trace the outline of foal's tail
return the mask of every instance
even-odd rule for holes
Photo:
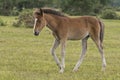
[[[100,29],[100,38],[101,44],[103,42],[104,34],[104,23],[100,20],[99,19]]]

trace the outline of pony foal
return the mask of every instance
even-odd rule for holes
[[[73,71],[77,71],[81,64],[85,55],[87,48],[87,41],[90,36],[95,43],[101,55],[102,61],[102,69],[104,70],[106,66],[106,61],[104,56],[103,47],[102,43],[103,43],[104,30],[104,26],[102,22],[98,19],[94,17],[90,16],[85,16],[74,18],[68,17],[61,13],[61,12],[51,9],[39,9],[37,8],[34,12],[35,21],[34,23],[34,27],[33,29],[34,35],[38,36],[42,29],[46,26],[51,30],[55,39],[53,46],[51,50],[51,52],[56,63],[60,69],[60,73],[62,73],[64,72],[65,64],[65,53],[66,41],[69,40],[82,40],[82,50],[81,55],[73,70]],[[60,43],[61,45],[61,63],[60,61],[56,55],[55,53],[55,49],[59,46]]]

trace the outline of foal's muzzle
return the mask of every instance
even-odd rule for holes
[[[34,32],[34,35],[37,36],[39,35],[39,32]]]

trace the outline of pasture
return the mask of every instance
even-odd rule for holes
[[[81,41],[69,41],[67,42],[66,53],[66,66],[65,71],[63,74],[59,74],[59,71],[54,60],[53,59],[52,55],[50,54],[50,50],[53,43],[54,38],[53,38],[51,33],[49,29],[45,28],[38,37],[34,36],[32,28],[26,28],[20,27],[22,28],[16,28],[11,25],[11,24],[14,19],[14,17],[6,17],[0,16],[3,19],[7,22],[7,26],[0,26],[0,80],[120,80],[120,34],[120,20],[102,20],[105,24],[105,28],[104,45],[104,50],[107,63],[106,71],[104,72],[101,71],[101,57],[96,47],[96,46],[90,38],[88,41],[88,48],[87,53],[83,62],[79,69],[79,71],[75,73],[71,71],[78,60],[81,50]],[[60,46],[56,51],[56,52],[60,59]]]

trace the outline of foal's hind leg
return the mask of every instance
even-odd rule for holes
[[[61,65],[59,60],[55,53],[55,49],[59,46],[60,42],[59,40],[55,39],[53,46],[51,50],[51,54],[52,54],[56,63],[61,70]]]
[[[91,37],[96,44],[101,55],[102,61],[102,71],[104,71],[106,66],[106,62],[103,49],[102,43],[98,37],[96,37],[96,38],[91,36]]]
[[[88,37],[87,37],[83,39],[82,42],[82,52],[80,58],[74,68],[73,71],[77,71],[81,64],[85,55],[87,48],[87,41]]]

